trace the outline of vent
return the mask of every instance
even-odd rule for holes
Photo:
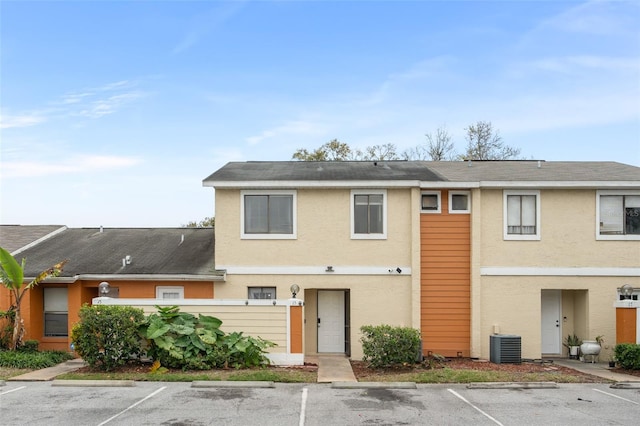
[[[490,361],[499,364],[503,363],[508,364],[521,364],[521,337],[513,335],[490,335]]]

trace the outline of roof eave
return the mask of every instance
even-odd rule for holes
[[[47,283],[72,283],[81,280],[124,281],[197,281],[201,282],[212,281],[217,281],[222,282],[226,281],[226,271],[219,271],[221,274],[194,275],[192,274],[81,274],[70,277],[51,277],[46,280]],[[25,277],[25,281],[30,281],[35,277]]]

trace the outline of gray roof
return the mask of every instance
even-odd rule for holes
[[[15,257],[19,260],[26,258],[25,277],[31,277],[65,259],[69,259],[60,277],[74,277],[78,275],[168,275],[210,276],[214,274],[214,228],[104,228],[102,232],[99,228],[72,228],[64,231],[20,253]],[[131,256],[131,263],[123,266],[123,259],[127,256]]]
[[[253,182],[269,183],[300,182],[316,182],[319,186],[331,181],[355,182],[376,181],[398,182],[403,181],[409,185],[416,182],[435,184],[442,183],[469,182],[473,183],[492,182],[579,182],[583,183],[600,182],[628,182],[640,184],[640,167],[614,162],[551,162],[532,160],[510,161],[405,161],[353,162],[331,161],[324,162],[286,161],[264,162],[230,162],[202,181],[205,186],[218,186],[249,185]]]
[[[309,161],[284,161],[270,162],[250,161],[248,162],[230,162],[204,180],[205,184],[222,181],[232,182],[247,181],[326,181],[379,180],[402,181],[406,180],[421,181],[434,181],[439,180],[437,176],[425,166],[423,162],[393,161],[376,162],[370,161],[325,161],[321,162]]]
[[[17,250],[48,236],[57,231],[60,231],[66,228],[62,225],[0,225],[0,246],[11,253],[13,253]]]

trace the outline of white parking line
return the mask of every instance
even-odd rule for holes
[[[594,391],[599,392],[606,395],[623,400],[627,402],[629,402],[636,405],[640,405],[640,403],[618,396],[617,395],[602,391],[598,389],[593,389]]]
[[[145,401],[151,398],[162,391],[168,387],[166,386],[163,387],[158,389],[152,393],[141,400],[130,406],[108,419],[98,425],[98,426],[102,426],[108,423],[126,412],[131,409]]]
[[[452,389],[448,389],[449,393],[450,392],[467,404],[473,408],[498,425],[503,426],[505,426],[503,424],[476,406],[472,404],[462,396],[453,390]]]
[[[308,391],[307,387],[304,387],[302,391],[301,402],[301,408],[300,413],[299,426],[304,426],[305,422],[306,410],[306,405],[307,401]]]
[[[26,388],[26,386],[23,386],[16,388],[0,393],[0,396],[14,392],[22,389]]]

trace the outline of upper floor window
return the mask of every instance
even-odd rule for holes
[[[509,240],[540,240],[540,195],[539,191],[526,191],[504,191],[504,198],[503,202],[504,208],[503,218],[504,222],[504,239]]]
[[[355,239],[386,239],[386,216],[387,204],[386,197],[387,195],[385,190],[353,190],[351,193],[351,237]]]
[[[291,239],[295,238],[295,213],[296,195],[295,191],[277,191],[242,191],[242,203],[241,207],[242,213],[242,238],[249,239],[275,238],[286,239]]]
[[[455,214],[462,213],[470,213],[470,191],[449,191],[449,213]]]
[[[597,191],[597,239],[640,239],[640,192],[636,191]]]
[[[421,211],[424,213],[441,213],[441,195],[440,191],[423,191],[421,194]]]

